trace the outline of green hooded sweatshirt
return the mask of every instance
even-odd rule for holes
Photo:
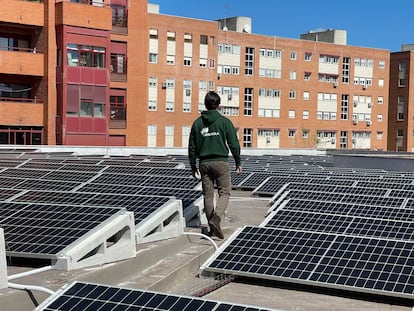
[[[229,151],[230,149],[237,166],[241,166],[240,150],[240,146],[233,123],[229,119],[222,115],[216,110],[208,110],[206,111],[202,111],[201,116],[195,120],[192,126],[189,140],[188,153],[190,165],[193,170],[197,169],[197,158],[199,158],[200,162],[209,161],[228,161]]]

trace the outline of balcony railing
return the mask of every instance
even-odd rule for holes
[[[110,6],[110,1],[108,0],[100,0],[102,1],[96,0],[56,0],[55,3],[66,2],[76,3],[88,5],[95,6],[99,6],[103,7]]]
[[[35,96],[34,98],[22,98],[4,97],[0,96],[0,102],[8,102],[25,103],[41,104],[43,103],[40,99]]]

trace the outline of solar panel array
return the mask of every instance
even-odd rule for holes
[[[199,181],[192,178],[183,164],[170,157],[133,156],[127,157],[74,156],[69,154],[41,153],[36,152],[14,153],[4,152],[0,162],[0,214],[1,226],[5,229],[6,251],[9,256],[40,258],[56,258],[58,253],[73,243],[81,242],[87,233],[99,227],[100,223],[113,219],[112,215],[126,211],[133,213],[136,227],[137,241],[142,242],[153,239],[169,237],[183,231],[182,215],[189,219],[200,216],[200,201],[202,194]],[[17,218],[22,220],[20,227],[16,224]]]
[[[202,274],[223,273],[254,278],[304,284],[317,287],[324,287],[406,299],[414,299],[414,217],[414,204],[412,195],[414,191],[414,174],[405,172],[395,172],[372,169],[339,169],[334,167],[308,164],[305,169],[300,163],[289,164],[283,169],[266,170],[270,176],[262,181],[253,191],[253,195],[270,197],[268,215],[259,227],[247,225],[234,233],[202,267]],[[246,182],[245,178],[240,184]]]
[[[35,311],[56,311],[63,310],[67,311],[88,310],[127,310],[136,311],[140,310],[155,311],[163,311],[167,310],[176,311],[262,311],[274,310],[252,306],[222,302],[187,296],[182,296],[138,289],[132,289],[106,285],[83,282],[74,282],[67,287],[62,291],[52,296],[36,308]]]

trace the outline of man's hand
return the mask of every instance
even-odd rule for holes
[[[242,166],[240,165],[236,167],[236,172],[238,175],[242,173]]]
[[[200,179],[200,174],[198,170],[199,169],[192,169],[191,173],[192,177],[196,179]]]

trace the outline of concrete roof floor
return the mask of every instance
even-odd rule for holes
[[[199,276],[199,269],[206,259],[213,254],[214,248],[211,242],[196,235],[184,235],[180,237],[139,245],[136,257],[128,260],[72,271],[64,271],[50,270],[12,281],[15,283],[40,286],[56,291],[64,285],[76,280],[130,288],[137,288],[174,294],[187,295],[209,286],[213,280],[209,278]],[[391,311],[400,311],[411,310],[412,306],[402,304],[398,301],[386,301],[375,298],[368,299],[362,295],[349,295],[341,291],[316,290],[302,286],[268,282],[254,282],[247,280],[240,281],[234,280],[202,297],[206,299],[242,304],[287,311],[322,311],[326,310],[349,311]],[[233,190],[229,206],[222,227],[227,238],[235,231],[245,225],[258,225],[264,220],[268,206],[269,198],[261,197],[253,197],[249,191]],[[0,290],[0,310],[15,311],[33,310],[36,305],[48,297],[47,293],[36,291],[31,292],[9,288]],[[11,275],[34,268],[10,265],[7,273]],[[200,233],[200,228],[185,228],[188,233]],[[221,245],[223,241],[215,239],[216,244]]]

